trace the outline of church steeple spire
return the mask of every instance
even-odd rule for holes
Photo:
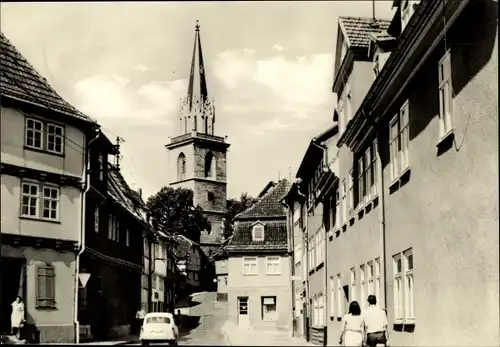
[[[200,132],[214,136],[215,111],[213,103],[208,98],[208,94],[205,71],[201,43],[199,22],[196,20],[195,33],[195,37],[192,56],[188,90],[187,97],[182,100],[181,111],[181,133],[189,133],[193,131]]]

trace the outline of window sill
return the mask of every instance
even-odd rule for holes
[[[282,274],[280,273],[266,273],[266,276],[279,276]]]
[[[47,150],[29,146],[27,145],[25,145],[23,146],[25,150],[28,150],[40,153],[61,157],[65,157],[64,151],[63,153],[59,153],[53,152]]]
[[[411,173],[411,167],[409,166],[403,170],[395,179],[393,179],[389,186],[389,190],[394,190],[400,183],[404,181],[406,182],[409,177]]]
[[[257,276],[258,274],[257,273],[247,274],[244,273],[243,276]]]
[[[440,139],[436,145],[436,147],[441,147],[443,143],[447,142],[451,137],[454,137],[454,129],[452,129],[450,130],[442,136],[441,135]]]
[[[36,305],[35,308],[38,310],[52,311],[57,310],[57,306],[56,305],[50,306],[42,305],[44,306],[40,305]]]
[[[25,216],[19,216],[20,219],[27,220],[37,221],[40,222],[44,222],[57,224],[61,224],[61,221],[57,220],[54,220],[42,218],[37,217]]]

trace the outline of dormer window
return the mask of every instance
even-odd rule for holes
[[[258,222],[253,226],[252,231],[252,237],[253,241],[264,241],[264,226],[262,223]]]

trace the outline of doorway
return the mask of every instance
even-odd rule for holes
[[[248,327],[249,325],[248,303],[248,297],[238,297],[238,325],[242,327]]]
[[[18,295],[22,297],[26,306],[25,289],[25,285],[26,281],[25,276],[25,259],[21,258],[10,258],[2,257],[0,264],[1,269],[0,274],[1,289],[0,292],[0,332],[10,334],[11,330],[11,315],[12,309],[11,305],[12,303]]]

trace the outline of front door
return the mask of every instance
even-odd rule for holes
[[[248,327],[249,325],[248,303],[248,297],[238,297],[238,325],[242,327]]]
[[[24,297],[25,289],[24,259],[18,258],[7,258],[1,257],[1,275],[0,280],[1,284],[0,297],[0,333],[11,333],[11,320],[12,304],[18,295],[22,297],[24,302],[26,302],[26,298]]]

